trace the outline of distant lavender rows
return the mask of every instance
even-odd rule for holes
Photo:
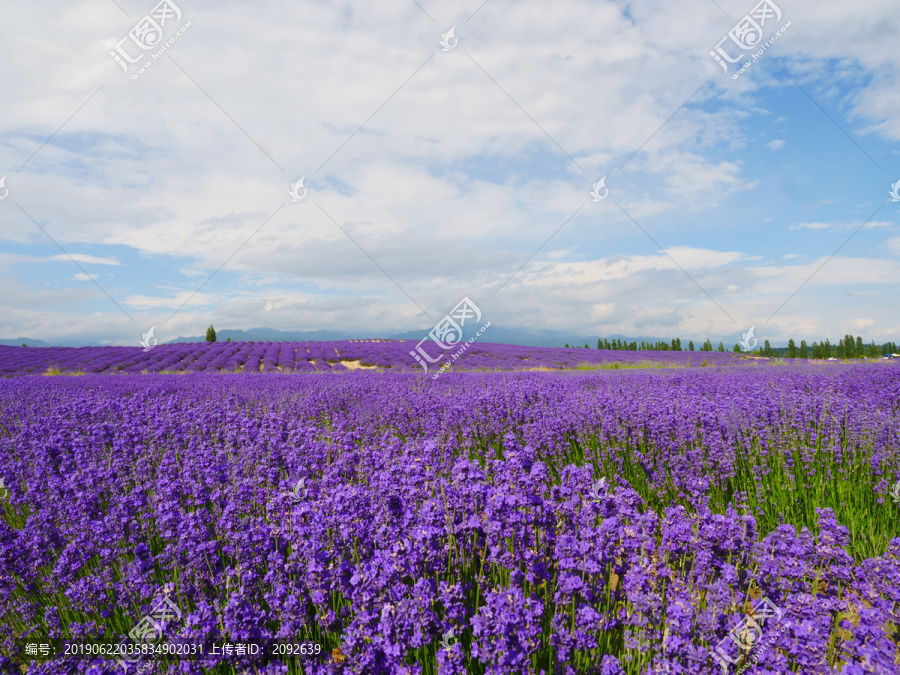
[[[244,342],[184,343],[160,345],[146,352],[140,347],[101,346],[76,348],[64,347],[43,348],[0,346],[0,376],[39,374],[57,371],[61,373],[224,372],[348,372],[344,362],[399,372],[422,371],[410,353],[418,343],[414,341],[382,341],[358,340],[321,342]],[[701,365],[704,360],[710,365],[726,365],[748,362],[745,358],[729,352],[696,352],[614,351],[578,348],[531,347],[488,343],[474,343],[452,365],[457,370],[521,370],[533,368],[572,369],[584,364],[635,364],[644,362],[677,366]],[[435,370],[448,361],[454,349],[433,366]]]

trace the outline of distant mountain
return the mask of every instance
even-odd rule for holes
[[[262,327],[245,330],[224,329],[216,331],[218,341],[225,341],[229,338],[234,341],[322,341],[360,339],[397,339],[419,341],[428,336],[430,329],[410,331],[388,335],[382,334],[363,334],[355,332],[326,330],[306,331],[285,331]],[[478,341],[529,346],[562,346],[567,342],[579,339],[560,331],[537,331],[529,329],[505,329],[491,325],[480,337]],[[166,343],[205,342],[205,335],[192,337],[179,337]],[[465,326],[463,332],[464,340],[475,336],[476,330]],[[597,338],[582,338],[582,342],[589,341],[595,348]]]
[[[519,328],[503,328],[492,324],[478,338],[478,342],[519,345],[526,346],[542,346],[546,347],[563,346],[565,342],[574,339],[564,333],[554,331]],[[399,339],[412,340],[416,342],[428,337],[430,330],[409,331],[388,336],[391,339]],[[476,336],[477,329],[466,326],[463,329],[463,339],[467,340]],[[596,338],[593,338],[594,346],[596,346]]]
[[[225,341],[229,338],[234,341],[322,341],[360,339],[395,339],[409,340],[417,342],[428,336],[430,329],[409,331],[389,335],[379,334],[365,334],[343,331],[322,330],[310,331],[285,331],[264,327],[246,330],[224,329],[216,331],[218,341]],[[567,342],[571,346],[583,347],[586,342],[592,348],[596,348],[598,336],[573,335],[564,331],[544,329],[516,328],[508,328],[492,325],[477,339],[481,342],[541,347],[563,347]],[[639,342],[671,341],[671,339],[652,337],[632,337],[617,334],[604,336],[607,339],[620,339]],[[193,337],[179,337],[166,343],[180,343],[205,342],[205,335]],[[463,339],[468,339],[475,336],[477,329],[466,326],[463,329]],[[695,343],[698,348],[702,341]]]
[[[11,346],[22,346],[24,344],[30,347],[47,347],[52,346],[51,344],[41,340],[26,338],[18,338],[14,339],[0,339],[0,345]]]
[[[229,338],[233,341],[325,341],[354,339],[368,337],[354,333],[339,331],[324,330],[308,331],[283,331],[270,328],[263,327],[246,330],[230,329],[216,330],[217,341],[225,341]],[[205,333],[203,336],[191,337],[179,337],[165,342],[168,344],[177,343],[205,342]]]
[[[477,340],[480,342],[541,347],[563,347],[567,342],[572,346],[582,347],[587,342],[591,348],[596,348],[598,338],[594,336],[574,336],[567,332],[554,330],[522,328],[505,328],[491,324]],[[390,339],[405,339],[418,341],[428,336],[428,331],[411,331],[391,335]],[[477,330],[464,327],[463,332],[463,338],[468,339],[475,336]]]

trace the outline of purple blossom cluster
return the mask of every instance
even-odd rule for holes
[[[146,352],[140,347],[24,347],[0,346],[0,376],[39,374],[180,373],[209,372],[346,372],[352,369],[379,369],[401,372],[422,371],[415,359],[409,353],[417,342],[405,340],[353,340],[325,342],[246,342],[180,343],[160,345]],[[484,343],[477,343],[451,363],[449,354],[435,365],[434,371],[449,362],[453,369],[466,371],[525,370],[564,370],[580,368],[645,365],[668,366],[728,365],[753,363],[754,360],[733,353],[703,352],[617,351],[577,348],[550,348]]]
[[[301,661],[305,673],[605,673],[722,673],[712,650],[725,639],[737,669],[747,673],[900,673],[900,510],[888,493],[900,476],[900,371],[891,367],[662,369],[552,373],[449,373],[426,388],[415,375],[396,373],[343,378],[204,374],[225,354],[217,345],[181,358],[204,372],[189,378],[145,377],[13,378],[0,381],[0,473],[6,489],[0,512],[0,672],[20,672],[19,636],[120,638],[159,598],[170,598],[184,613],[170,635],[207,643],[220,639],[288,638],[322,645],[324,656]],[[153,672],[287,672],[287,666],[235,655],[153,665]],[[735,631],[761,597],[780,609],[755,644]],[[112,661],[30,662],[30,673],[116,673]],[[291,349],[277,343],[237,346],[261,370],[286,364]]]

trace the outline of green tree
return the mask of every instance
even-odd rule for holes
[[[735,353],[739,353],[741,352],[741,348],[739,344],[737,343],[736,343],[733,348],[733,352]]]
[[[691,341],[689,341],[688,346],[688,350],[692,352],[695,350],[694,343]]]
[[[230,343],[231,340],[229,336],[226,340],[226,342]]]
[[[568,348],[569,348],[569,344],[567,343],[565,343],[565,347]]]
[[[855,340],[852,335],[846,334],[843,341],[842,358],[847,359],[851,358],[855,358]]]
[[[216,332],[212,324],[206,331],[206,342],[216,342]]]
[[[791,359],[797,358],[797,354],[796,345],[793,339],[789,339],[787,357]]]
[[[702,351],[711,352],[713,351],[713,346],[710,339],[707,338],[703,345]]]
[[[771,357],[773,354],[769,340],[765,340],[763,350],[763,356],[767,357]]]
[[[807,344],[805,340],[801,340],[799,358],[808,359],[808,349]]]
[[[720,341],[717,351],[719,352],[723,352],[727,351],[725,349],[724,343]]]
[[[865,350],[862,338],[859,335],[856,339],[856,354],[857,358],[861,357],[865,355]]]
[[[585,343],[584,348],[588,349],[589,347],[588,343]]]
[[[602,338],[598,338],[597,343],[597,350],[602,349]]]

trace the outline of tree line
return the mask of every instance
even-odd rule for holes
[[[873,341],[865,343],[861,337],[848,334],[834,344],[828,339],[808,344],[806,340],[801,340],[798,346],[793,338],[788,341],[787,347],[772,347],[769,340],[765,340],[762,347],[752,350],[751,354],[769,357],[778,356],[787,358],[816,359],[838,358],[843,359],[874,358],[898,352],[898,348],[896,342],[888,342],[878,345]],[[632,351],[713,351],[726,352],[724,342],[719,342],[716,348],[708,338],[696,350],[693,341],[689,341],[685,350],[680,338],[675,338],[668,342],[663,341],[649,342],[626,341],[619,339],[598,338],[597,349]],[[738,353],[742,351],[740,344],[736,343],[731,351]],[[590,348],[587,343],[584,348]]]

